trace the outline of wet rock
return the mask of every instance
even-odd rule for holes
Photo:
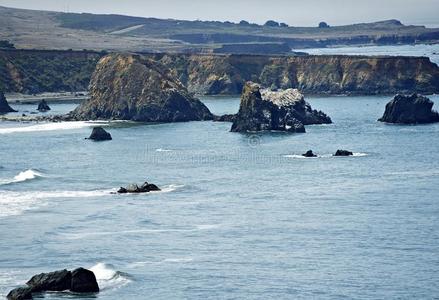
[[[96,141],[99,141],[112,140],[111,134],[106,131],[101,127],[94,127],[91,134],[88,139]]]
[[[32,294],[32,288],[28,287],[20,287],[12,290],[8,293],[7,298],[9,300],[24,300],[33,299]]]
[[[397,94],[386,106],[383,116],[378,121],[390,123],[413,124],[418,124],[439,122],[439,116],[438,112],[432,110],[434,103],[426,97],[417,94],[407,95],[403,95]]]
[[[161,189],[157,186],[154,184],[150,184],[152,183],[145,182],[145,183],[140,186],[140,187],[136,184],[130,184],[130,185],[126,187],[122,187],[116,192],[121,194],[130,193],[145,193],[153,191],[160,191]]]
[[[235,114],[227,114],[219,116],[214,116],[214,117],[213,121],[220,122],[234,122],[236,119],[237,115]]]
[[[46,112],[50,110],[51,110],[51,109],[45,100],[46,99],[42,99],[40,103],[39,102],[37,110],[41,112]]]
[[[272,91],[268,89],[262,90],[260,85],[251,82],[247,82],[243,89],[239,111],[234,120],[231,130],[233,132],[276,130],[302,133],[306,131],[304,125],[332,123],[331,119],[321,111],[313,110],[309,104],[304,99],[303,95],[297,89],[291,89],[276,91]]]
[[[354,153],[347,150],[339,150],[341,149],[337,150],[335,154],[333,155],[336,156],[352,156],[353,154]]]
[[[82,268],[77,268],[71,272],[71,284],[70,289],[72,292],[83,293],[94,293],[99,292],[99,287],[95,276],[93,272],[89,270]]]
[[[32,292],[55,291],[62,291],[70,289],[71,283],[71,272],[64,269],[65,270],[61,270],[48,273],[43,273],[33,276],[27,283],[28,286],[32,288]]]
[[[16,112],[16,110],[12,109],[9,105],[9,104],[6,99],[2,91],[0,91],[0,114],[2,114],[12,112]]]
[[[302,154],[302,156],[310,158],[311,157],[316,157],[318,156],[314,154],[312,150],[308,150],[306,153]]]

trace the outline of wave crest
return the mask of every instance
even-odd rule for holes
[[[115,270],[114,266],[110,264],[101,263],[97,263],[97,264],[88,269],[95,274],[98,284],[101,290],[119,288],[127,284],[131,281],[128,274]]]
[[[8,180],[0,180],[0,185],[4,185],[16,183],[23,182],[34,179],[44,177],[44,174],[32,169],[29,169],[21,172],[12,179]]]

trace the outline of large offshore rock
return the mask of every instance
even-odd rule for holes
[[[4,113],[15,112],[16,112],[15,110],[10,107],[2,91],[0,91],[0,114]]]
[[[94,127],[91,134],[88,139],[96,141],[101,141],[112,140],[112,138],[111,134],[101,127]]]
[[[40,103],[38,105],[37,110],[41,112],[46,112],[50,110],[51,110],[51,109],[45,100],[46,99],[42,99]]]
[[[61,270],[48,273],[43,273],[33,276],[27,283],[28,286],[31,287],[33,292],[52,291],[62,291],[70,289],[71,283],[71,271],[65,270]]]
[[[305,132],[305,125],[331,123],[331,119],[327,115],[320,111],[313,110],[309,104],[304,99],[303,95],[297,89],[290,89],[278,91],[262,90],[259,85],[252,82],[247,82],[244,87],[241,97],[240,109],[233,122],[231,131],[238,132],[272,130],[276,130],[294,132]]]
[[[426,97],[417,94],[407,95],[401,95],[397,94],[386,106],[384,114],[378,121],[390,123],[415,124],[430,123],[439,122],[439,116],[438,112],[432,110],[434,103]]]
[[[74,270],[73,270],[71,274],[71,284],[70,289],[72,292],[81,293],[94,293],[99,292],[99,287],[95,276],[93,272],[89,270],[82,268],[78,268]]]
[[[176,77],[162,64],[149,58],[138,55],[128,54],[110,54],[100,60],[92,77],[90,85],[90,99],[82,103],[79,107],[69,114],[70,118],[80,120],[113,119],[117,119],[150,122],[176,122],[212,119],[212,115],[206,106],[200,101],[192,96]]]
[[[27,286],[25,287],[19,287],[12,290],[7,294],[7,299],[10,300],[24,300],[33,299],[32,294],[32,288],[31,288]]]

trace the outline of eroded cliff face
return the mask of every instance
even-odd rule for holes
[[[282,56],[276,57],[241,55],[226,55],[222,56],[208,55],[152,55],[157,59],[169,67],[174,73],[187,87],[189,91],[200,94],[239,94],[246,81],[252,81],[260,84],[265,87],[286,89],[287,88],[296,88],[305,93],[328,94],[385,94],[418,92],[426,94],[439,92],[439,67],[427,58],[417,57],[373,57],[351,56],[302,56],[292,57]]]
[[[200,101],[191,95],[178,79],[176,79],[166,67],[156,61],[139,55],[127,54],[112,54],[101,58],[92,77],[90,85],[90,99],[85,101],[68,116],[72,119],[81,120],[116,119],[149,122],[175,122],[212,119],[212,115],[206,106]]]

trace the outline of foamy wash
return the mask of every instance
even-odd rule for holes
[[[316,109],[325,111],[335,124],[306,126],[307,134],[269,132],[262,134],[243,134],[230,132],[231,123],[207,121],[148,125],[118,122],[99,124],[112,134],[113,140],[100,143],[86,140],[94,123],[83,122],[24,124],[12,122],[0,122],[0,151],[3,155],[0,170],[0,293],[3,298],[9,290],[23,283],[35,274],[65,268],[86,267],[94,272],[100,287],[99,299],[138,299],[147,296],[154,299],[193,298],[277,298],[281,299],[304,298],[434,298],[439,294],[437,265],[439,193],[439,124],[415,126],[386,125],[377,121],[391,97],[308,97],[307,101]],[[240,104],[238,97],[202,98],[214,114],[236,113]],[[146,180],[157,183],[163,191],[136,195],[112,195],[120,186]],[[74,105],[50,104],[53,113],[68,112]],[[355,153],[350,157],[332,157],[336,149],[347,149]],[[317,158],[304,158],[300,155],[310,148],[317,154]],[[67,294],[49,294],[45,296],[53,300],[72,296]],[[432,96],[432,100],[439,104],[439,96]],[[14,105],[19,111],[28,106]]]

